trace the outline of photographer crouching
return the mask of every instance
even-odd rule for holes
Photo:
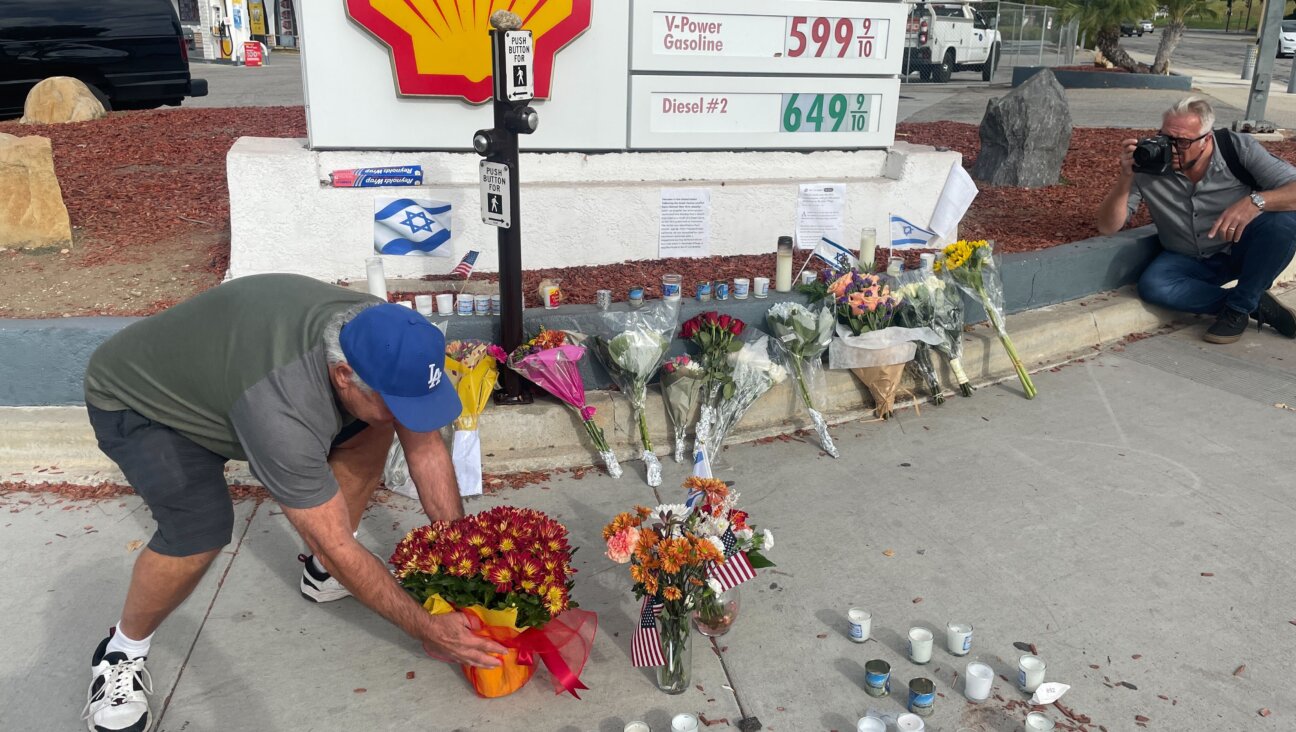
[[[1215,115],[1208,101],[1191,95],[1165,111],[1159,135],[1142,140],[1123,140],[1119,179],[1100,205],[1097,228],[1105,235],[1119,231],[1142,203],[1147,204],[1163,249],[1141,276],[1137,288],[1143,301],[1175,310],[1218,316],[1203,338],[1208,342],[1222,344],[1238,341],[1252,318],[1290,338],[1296,338],[1296,311],[1286,307],[1267,291],[1296,254],[1296,168],[1271,154],[1252,138],[1223,129],[1212,132]],[[1221,287],[1234,279],[1238,284],[1229,290]]]

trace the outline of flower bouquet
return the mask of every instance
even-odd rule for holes
[[[910,270],[902,273],[895,280],[898,292],[902,299],[902,303],[896,314],[896,324],[909,328],[922,328],[931,330],[933,335],[937,334],[934,328],[938,298],[943,297],[944,283],[933,275],[923,270]],[[930,391],[933,402],[938,405],[943,404],[946,399],[931,357],[931,347],[925,342],[918,340],[913,360],[908,365]]]
[[[754,569],[776,566],[764,556],[764,552],[773,548],[773,535],[768,529],[758,534],[748,522],[748,513],[735,508],[739,494],[722,481],[694,475],[685,481],[684,486],[688,491],[685,503],[700,517],[697,529],[699,534],[713,541],[719,541],[725,558],[723,563],[712,563],[709,567],[709,579],[698,600],[698,605],[693,618],[695,626],[705,635],[713,637],[725,634],[737,619],[737,585],[755,577]]]
[[[389,561],[400,584],[433,615],[459,611],[466,614],[476,635],[490,638],[510,649],[498,668],[461,667],[478,695],[489,698],[504,696],[522,688],[534,674],[537,657],[549,670],[556,693],[568,692],[579,698],[576,691],[588,688],[578,680],[593,643],[598,620],[593,612],[578,610],[571,596],[573,570],[566,528],[543,513],[531,509],[500,507],[449,522],[441,521],[412,530],[398,545]]]
[[[904,369],[915,353],[914,340],[936,337],[930,331],[894,326],[893,322],[902,298],[891,290],[885,279],[877,275],[850,271],[841,275],[826,288],[833,300],[838,320],[838,336],[829,347],[829,365],[833,369],[849,368],[868,388],[875,402],[875,414],[882,419],[889,418]]]
[[[835,318],[831,308],[822,307],[816,312],[794,302],[780,302],[771,307],[766,316],[775,348],[791,371],[796,382],[798,393],[812,420],[822,448],[829,455],[836,458],[839,453],[827,428],[826,420],[816,408],[809,389],[811,381],[822,384],[822,358],[832,339]]]
[[[933,347],[944,355],[957,382],[962,396],[971,398],[973,389],[961,363],[963,348],[964,322],[964,303],[960,292],[949,279],[948,274],[938,272],[935,281],[939,287],[929,282],[929,287],[934,297],[934,318],[931,326],[937,335],[941,336],[941,341]]]
[[[648,485],[655,487],[661,485],[661,465],[653,449],[647,426],[646,413],[647,385],[660,367],[665,358],[675,331],[678,317],[678,302],[661,300],[644,309],[624,312],[607,312],[599,314],[605,333],[593,336],[595,352],[613,380],[629,401],[638,426]]]
[[[566,332],[542,328],[539,334],[507,355],[497,346],[491,346],[491,355],[577,411],[586,430],[611,476],[618,479],[623,473],[615,455],[607,444],[603,431],[594,420],[595,408],[586,404],[584,382],[579,370],[579,363],[585,352],[585,347],[569,343]]]
[[[478,426],[479,419],[487,404],[498,379],[498,362],[490,353],[489,343],[478,340],[457,340],[448,342],[446,346],[445,371],[461,399],[462,411],[455,423],[452,457],[461,496],[481,495],[482,491],[481,448]]]
[[[706,586],[710,562],[724,563],[723,547],[698,533],[697,527],[701,517],[683,504],[664,504],[652,509],[643,507],[618,515],[602,530],[607,546],[606,556],[614,562],[629,565],[636,598],[641,598],[640,621],[632,639],[631,660],[635,667],[658,667],[657,682],[660,689],[673,695],[688,690],[691,676],[691,635],[690,616]]]
[[[742,320],[713,311],[697,315],[685,322],[680,329],[680,337],[692,341],[701,351],[699,360],[704,373],[703,391],[705,404],[712,404],[721,398],[727,399],[732,396],[734,387],[730,376],[732,369],[728,356],[743,347],[738,339],[747,327]]]
[[[700,446],[694,462],[708,466],[708,471],[703,474],[709,476],[709,467],[712,456],[718,455],[728,435],[757,399],[786,378],[787,371],[769,358],[768,336],[762,335],[755,340],[742,345],[740,349],[730,355],[732,394],[714,406],[705,406],[697,429]]]
[[[695,413],[704,378],[704,372],[700,364],[694,361],[687,354],[666,361],[662,368],[661,387],[668,414],[674,431],[675,441],[674,461],[678,463],[683,462],[686,450],[685,445],[686,433]]]
[[[961,289],[979,300],[985,309],[1014,368],[1024,389],[1026,398],[1031,399],[1037,395],[1037,391],[1018,354],[1007,332],[1005,325],[1002,282],[993,258],[993,245],[985,240],[969,241],[961,240],[945,247],[939,260],[935,266],[948,274]]]

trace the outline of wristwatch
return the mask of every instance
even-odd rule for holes
[[[1250,199],[1255,206],[1261,211],[1264,211],[1265,207],[1265,199],[1257,192],[1250,193]]]

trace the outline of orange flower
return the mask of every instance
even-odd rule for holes
[[[641,518],[646,518],[651,515],[653,509],[643,506],[636,506],[634,509],[635,513]]]
[[[704,586],[705,583],[700,578],[694,577],[689,577],[689,582],[694,586],[699,587]]]
[[[702,478],[693,475],[684,482],[683,487],[689,490],[698,490],[705,494],[705,504],[713,508],[713,512],[717,511],[729,493],[728,486],[722,481],[712,478]]]
[[[658,580],[653,576],[648,576],[643,583],[644,592],[651,596],[655,596],[658,591]]]
[[[672,586],[667,586],[663,591],[663,596],[666,601],[679,601],[682,597],[682,593],[678,587]]]
[[[853,276],[851,272],[847,272],[836,280],[829,286],[828,290],[832,293],[835,298],[840,298],[845,295],[846,290],[853,284]]]
[[[640,518],[628,512],[624,512],[617,515],[603,530],[603,537],[605,541],[629,527],[637,527],[642,523]]]

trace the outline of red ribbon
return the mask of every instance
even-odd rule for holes
[[[550,675],[556,694],[569,693],[579,700],[578,690],[589,690],[578,678],[590,654],[597,627],[597,617],[595,613],[583,610],[568,610],[552,619],[540,628],[529,628],[512,638],[502,638],[497,634],[491,634],[492,638],[506,647],[517,650],[518,664],[534,666],[536,655],[543,662]],[[464,613],[474,633],[488,627],[474,613]]]

